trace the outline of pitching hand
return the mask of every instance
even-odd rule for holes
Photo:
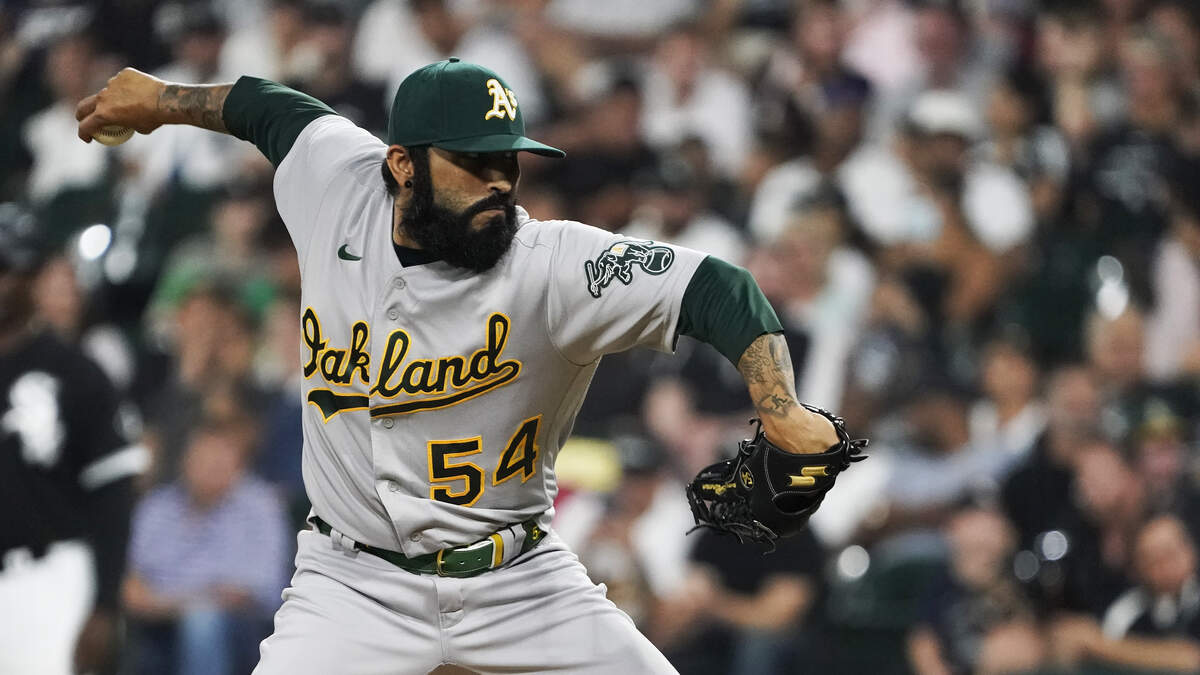
[[[133,68],[125,68],[109,80],[107,86],[95,94],[85,98],[77,105],[76,118],[79,122],[78,135],[84,142],[91,142],[95,133],[105,126],[117,126],[131,128],[140,133],[147,134],[165,123],[158,109],[158,99],[166,86],[165,82]]]

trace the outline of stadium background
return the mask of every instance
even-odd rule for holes
[[[293,249],[273,207],[270,166],[247,143],[190,128],[165,128],[113,150],[75,138],[74,104],[126,64],[178,82],[228,81],[247,73],[306,90],[380,136],[397,82],[420,65],[451,55],[490,66],[513,84],[533,136],[569,152],[559,163],[524,156],[521,202],[535,218],[563,218],[694,247],[750,268],[786,324],[802,400],[834,408],[874,439],[871,459],[843,477],[806,534],[766,557],[689,529],[682,482],[745,436],[748,405],[738,373],[711,349],[683,339],[675,357],[637,351],[605,359],[561,462],[557,525],[595,577],[684,673],[1122,671],[1169,653],[1200,666],[1200,588],[1193,540],[1200,528],[1200,15],[1190,0],[381,0],[323,3],[300,0],[0,2],[0,198],[32,208],[55,255],[36,285],[37,317],[91,355],[135,406],[152,456],[135,513],[124,601],[130,626],[122,672],[173,672],[162,637],[200,610],[235,614],[245,638],[268,632],[307,506],[300,479],[299,280]],[[171,494],[192,506],[172,511]]]

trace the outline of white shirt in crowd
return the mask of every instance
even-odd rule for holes
[[[920,192],[916,181],[909,170],[897,156],[881,145],[865,145],[856,150],[835,172],[834,179],[846,197],[850,213],[873,241],[883,245],[932,241],[940,235],[941,219],[934,204]],[[1012,170],[990,162],[978,161],[972,163],[964,179],[961,207],[970,230],[981,243],[995,253],[1002,253],[1023,242],[1033,233],[1034,216],[1028,188]],[[808,158],[802,157],[780,164],[769,171],[760,183],[753,200],[749,220],[750,229],[758,241],[771,242],[781,233],[791,210],[797,202],[814,193],[823,178]]]
[[[649,144],[660,149],[671,149],[690,136],[698,136],[705,142],[714,166],[727,177],[736,177],[753,143],[750,96],[745,84],[734,76],[714,68],[706,68],[697,76],[694,88],[686,99],[679,100],[674,87],[667,75],[652,65],[645,73],[642,89],[643,95],[642,133]]]
[[[1156,305],[1146,322],[1146,341],[1145,358],[1147,370],[1153,379],[1167,380],[1180,375],[1184,359],[1200,348],[1200,262],[1178,239],[1170,238],[1162,243],[1153,263],[1153,283]]]
[[[607,0],[603,2],[592,0],[552,0],[546,10],[547,16],[554,24],[566,29],[600,37],[649,37],[659,34],[679,22],[695,16],[698,12],[700,3],[695,0]]]

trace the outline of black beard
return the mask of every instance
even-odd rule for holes
[[[420,247],[452,265],[479,273],[493,268],[508,250],[517,229],[515,206],[512,194],[496,194],[475,203],[461,212],[455,212],[434,203],[432,187],[427,178],[414,176],[413,197],[401,212],[401,227]],[[470,226],[472,218],[483,211],[495,208],[502,208],[502,214],[494,216],[478,231],[473,231]]]

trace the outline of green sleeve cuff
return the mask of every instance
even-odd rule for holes
[[[310,96],[265,79],[245,76],[238,79],[226,98],[222,113],[226,128],[234,137],[254,143],[273,165],[278,167],[304,128],[318,117],[337,113],[322,102]]]
[[[766,333],[782,332],[782,325],[770,304],[748,271],[709,255],[700,263],[683,296],[677,332],[710,344],[736,366],[742,354],[755,339]]]

